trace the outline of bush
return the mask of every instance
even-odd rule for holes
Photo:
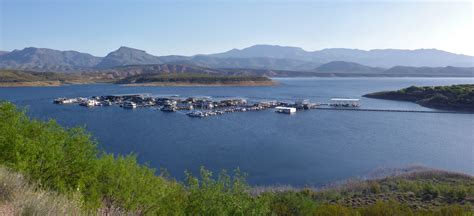
[[[314,214],[317,207],[317,204],[310,198],[301,193],[295,192],[288,192],[280,193],[274,195],[270,204],[272,211],[272,215],[310,215]]]
[[[434,186],[434,185],[430,183],[425,183],[427,184],[424,184],[421,196],[422,196],[422,198],[426,200],[430,200],[438,197],[439,193],[440,193],[438,188]]]
[[[467,196],[468,193],[466,189],[462,187],[454,187],[456,188],[451,188],[447,191],[445,195],[448,200],[452,202],[456,201],[460,201],[464,200]]]
[[[202,167],[200,170],[201,180],[193,176],[188,172],[186,173],[187,177],[188,201],[186,208],[186,215],[265,215],[269,212],[268,203],[268,198],[264,196],[260,197],[253,197],[248,194],[248,186],[245,181],[244,175],[238,169],[234,171],[233,177],[229,176],[225,170],[221,172],[216,180],[212,178],[212,173]]]
[[[83,204],[86,209],[96,209],[103,205],[109,208],[115,205],[131,211],[162,213],[179,208],[184,196],[183,188],[178,184],[155,175],[154,170],[138,164],[134,156],[119,157],[115,158],[111,155],[99,152],[96,144],[88,133],[82,128],[63,129],[54,121],[44,122],[30,119],[26,116],[24,111],[19,111],[12,103],[0,103],[0,150],[0,162],[13,169],[25,174],[36,182],[42,188],[48,189],[70,195],[79,192],[82,198]]]
[[[402,205],[396,202],[390,201],[392,202],[378,202],[375,204],[367,207],[360,210],[361,215],[368,216],[398,216],[398,215],[402,216],[406,216],[415,215],[412,211],[408,206]]]

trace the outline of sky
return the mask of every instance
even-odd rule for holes
[[[126,46],[144,50],[155,55],[187,55],[217,53],[236,48],[240,49],[257,44],[267,44],[299,47],[311,51],[329,48],[384,49],[388,48],[407,49],[434,48],[461,54],[474,55],[474,1],[447,1],[443,2],[423,1],[361,1],[245,0],[234,1],[228,0],[109,0],[0,0],[0,50],[9,51],[26,47],[38,47],[85,52],[98,56],[103,56],[121,46]]]

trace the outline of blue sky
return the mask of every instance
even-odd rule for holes
[[[239,1],[221,0],[169,0],[165,1],[129,0],[0,0],[0,50],[20,49],[31,46],[52,48],[62,50],[75,50],[99,56],[103,56],[122,45],[145,50],[156,55],[166,55],[173,54],[188,55],[220,52],[235,48],[242,48],[256,44],[271,44],[300,47],[310,51],[338,47],[364,49],[376,49],[391,48],[404,49],[435,48],[457,53],[474,55],[474,36],[473,5],[471,1],[458,2],[404,1],[380,1],[376,2],[346,1],[240,0]]]

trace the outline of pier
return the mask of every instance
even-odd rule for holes
[[[376,109],[356,108],[345,108],[327,107],[318,107],[313,109],[322,110],[342,111],[356,111],[375,112],[398,112],[417,113],[446,113],[465,114],[473,114],[468,112],[452,111],[446,111],[426,110],[405,110],[385,109]]]

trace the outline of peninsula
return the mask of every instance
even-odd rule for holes
[[[97,71],[67,73],[53,72],[42,72],[18,70],[9,70],[11,69],[0,70],[0,87],[44,86],[56,86],[74,84],[107,83],[120,84],[130,86],[269,86],[278,83],[265,76],[249,75],[233,75],[220,71],[203,68],[175,65],[169,68],[164,66],[143,68],[129,67],[118,68],[99,72]]]
[[[426,107],[441,109],[465,111],[474,112],[474,84],[461,84],[463,85],[440,86],[427,86],[421,87],[413,86],[395,91],[385,91],[372,93],[364,95],[364,97],[382,99],[406,101],[414,102]]]
[[[201,74],[183,73],[163,73],[161,74],[144,74],[127,77],[118,81],[117,84],[122,84],[130,86],[269,86],[277,84],[269,78],[261,76],[242,76],[220,75]]]

